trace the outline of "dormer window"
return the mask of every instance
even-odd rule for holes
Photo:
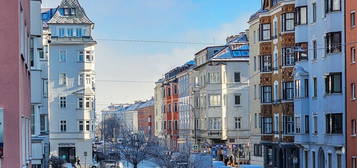
[[[62,16],[72,16],[76,15],[76,8],[61,8],[59,11]]]

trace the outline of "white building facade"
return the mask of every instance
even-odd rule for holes
[[[64,159],[68,162],[73,163],[78,157],[82,165],[92,163],[92,144],[95,132],[95,58],[94,53],[96,42],[92,38],[91,34],[94,24],[87,16],[77,0],[62,0],[53,17],[47,22],[50,38],[47,42],[49,53],[49,75],[48,79],[49,95],[49,114],[50,154]]]
[[[249,157],[250,118],[248,105],[249,97],[249,89],[248,85],[249,79],[249,53],[248,40],[245,32],[239,35],[227,38],[227,46],[209,47],[197,53],[195,57],[197,65],[195,68],[197,86],[199,87],[198,92],[198,109],[199,118],[198,129],[201,144],[209,144],[213,146],[212,151],[217,158],[221,159],[218,151],[227,149],[229,156],[233,156],[236,162],[243,163],[249,163]]]
[[[319,168],[332,167],[345,167],[345,117],[345,64],[344,55],[345,47],[344,43],[345,39],[344,34],[344,1],[336,0],[327,1],[321,0],[308,1],[304,0],[296,0],[297,22],[295,30],[295,41],[297,45],[297,51],[296,63],[294,71],[295,89],[294,109],[295,113],[295,143],[300,145],[300,154],[301,162],[300,167],[315,167]]]
[[[155,84],[156,85],[154,89],[154,102],[155,120],[155,128],[154,135],[159,138],[163,138],[163,104],[164,92],[163,83],[163,79],[159,79]]]

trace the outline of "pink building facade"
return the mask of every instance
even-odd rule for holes
[[[0,10],[0,80],[0,143],[2,155],[0,159],[1,163],[0,167],[9,168],[17,168],[31,166],[30,157],[31,150],[30,135],[30,108],[30,59],[29,55],[30,23],[29,0],[1,0],[0,2],[7,5],[1,5]]]

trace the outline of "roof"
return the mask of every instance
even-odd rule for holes
[[[238,48],[234,50],[230,50],[232,49],[228,46],[223,50],[217,54],[212,58],[212,60],[223,59],[232,59],[242,57],[249,57],[249,45],[247,44],[243,44],[245,45],[242,45]]]
[[[47,23],[50,24],[94,24],[87,16],[84,10],[79,3],[78,0],[62,0],[61,4],[58,7],[54,15]],[[64,16],[61,14],[65,8],[74,8],[76,13],[75,15]]]

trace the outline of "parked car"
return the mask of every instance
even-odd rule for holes
[[[119,167],[119,163],[117,161],[113,160],[103,160],[105,161],[101,161],[100,166],[100,168],[118,168]]]

